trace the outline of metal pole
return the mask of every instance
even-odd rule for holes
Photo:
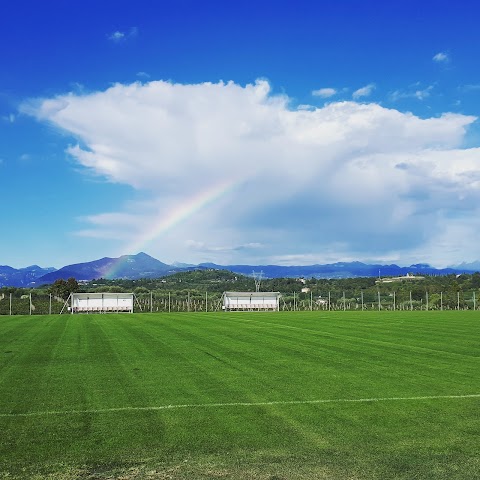
[[[153,308],[153,293],[151,290],[150,295],[150,311],[152,314]]]
[[[314,292],[310,291],[310,309],[312,312],[313,308],[313,293]]]
[[[345,312],[346,310],[345,296],[345,292],[343,290],[343,308]]]
[[[187,295],[187,311],[190,312],[190,294],[188,290]]]
[[[380,312],[381,308],[380,296],[380,292],[378,289],[377,293],[378,291],[378,309]]]
[[[441,292],[440,301],[441,305],[441,309],[443,312],[443,292]]]
[[[457,295],[457,310],[460,310],[460,295],[458,290]]]
[[[206,290],[205,299],[205,312],[208,312],[208,293]]]
[[[31,293],[30,291],[29,298],[29,304],[30,302],[29,309],[29,315],[32,315],[32,302]]]
[[[9,311],[9,314],[11,317],[12,313],[12,293],[10,293]]]
[[[426,291],[426,308],[427,312],[429,308],[429,302],[428,291]]]
[[[363,289],[361,292],[361,298],[362,312],[364,309],[364,304]]]
[[[330,312],[331,308],[331,293],[329,290],[328,295],[328,309]]]
[[[393,295],[393,309],[395,312],[396,308],[396,293],[394,290]]]
[[[170,314],[171,310],[171,294],[169,291],[168,296],[168,311]]]
[[[52,311],[52,295],[50,292],[49,297],[49,315],[51,315]]]
[[[473,292],[473,309],[476,310],[476,299],[475,292]]]
[[[410,290],[410,309],[412,312],[413,308],[412,295],[411,291]]]

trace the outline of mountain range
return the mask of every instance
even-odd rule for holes
[[[156,278],[184,271],[203,269],[211,269],[228,270],[239,274],[250,275],[254,272],[263,272],[264,278],[283,278],[287,277],[296,278],[302,277],[309,278],[339,278],[404,276],[408,273],[416,275],[439,275],[469,273],[480,271],[480,262],[463,263],[455,267],[438,269],[427,264],[414,264],[407,267],[401,267],[397,265],[367,264],[358,261],[300,266],[256,265],[219,265],[211,263],[203,263],[196,265],[182,263],[166,264],[142,252],[135,255],[126,255],[116,258],[105,257],[97,260],[64,266],[58,270],[52,267],[42,268],[36,265],[18,269],[8,266],[0,266],[0,287],[8,286],[17,287],[34,287],[52,283],[58,279],[66,279],[73,277],[79,281],[88,281],[99,278],[122,279]]]

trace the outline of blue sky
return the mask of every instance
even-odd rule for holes
[[[478,7],[474,1],[330,2],[108,1],[48,2],[10,2],[0,17],[0,198],[3,204],[0,243],[0,264],[55,266],[144,251],[164,261],[268,264],[305,264],[355,260],[407,264],[424,262],[440,267],[480,259],[477,235],[480,225],[480,83]]]

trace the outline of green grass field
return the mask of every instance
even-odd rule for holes
[[[78,478],[165,479],[480,479],[480,312],[461,312],[325,312],[174,314],[145,315],[129,314],[0,317],[0,478],[70,479]]]

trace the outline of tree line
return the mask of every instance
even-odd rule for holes
[[[346,308],[350,309],[365,305],[369,308],[414,308],[421,308],[425,305],[429,308],[459,308],[461,304],[466,308],[472,308],[480,294],[480,274],[445,275],[401,278],[391,280],[365,277],[338,279],[288,278],[262,279],[260,291],[280,291],[283,304],[288,309],[310,309],[312,305],[338,309]],[[256,291],[254,278],[224,270],[207,269],[182,272],[160,278],[128,280],[124,279],[97,279],[80,284],[74,278],[60,279],[51,284],[32,289],[9,287],[0,288],[0,301],[5,301],[10,297],[34,303],[49,302],[51,296],[57,304],[64,302],[72,292],[133,292],[146,308],[153,309],[155,299],[156,308],[167,309],[167,305],[186,305],[185,309],[198,304],[199,309],[210,302],[212,307],[219,304],[223,291]]]

